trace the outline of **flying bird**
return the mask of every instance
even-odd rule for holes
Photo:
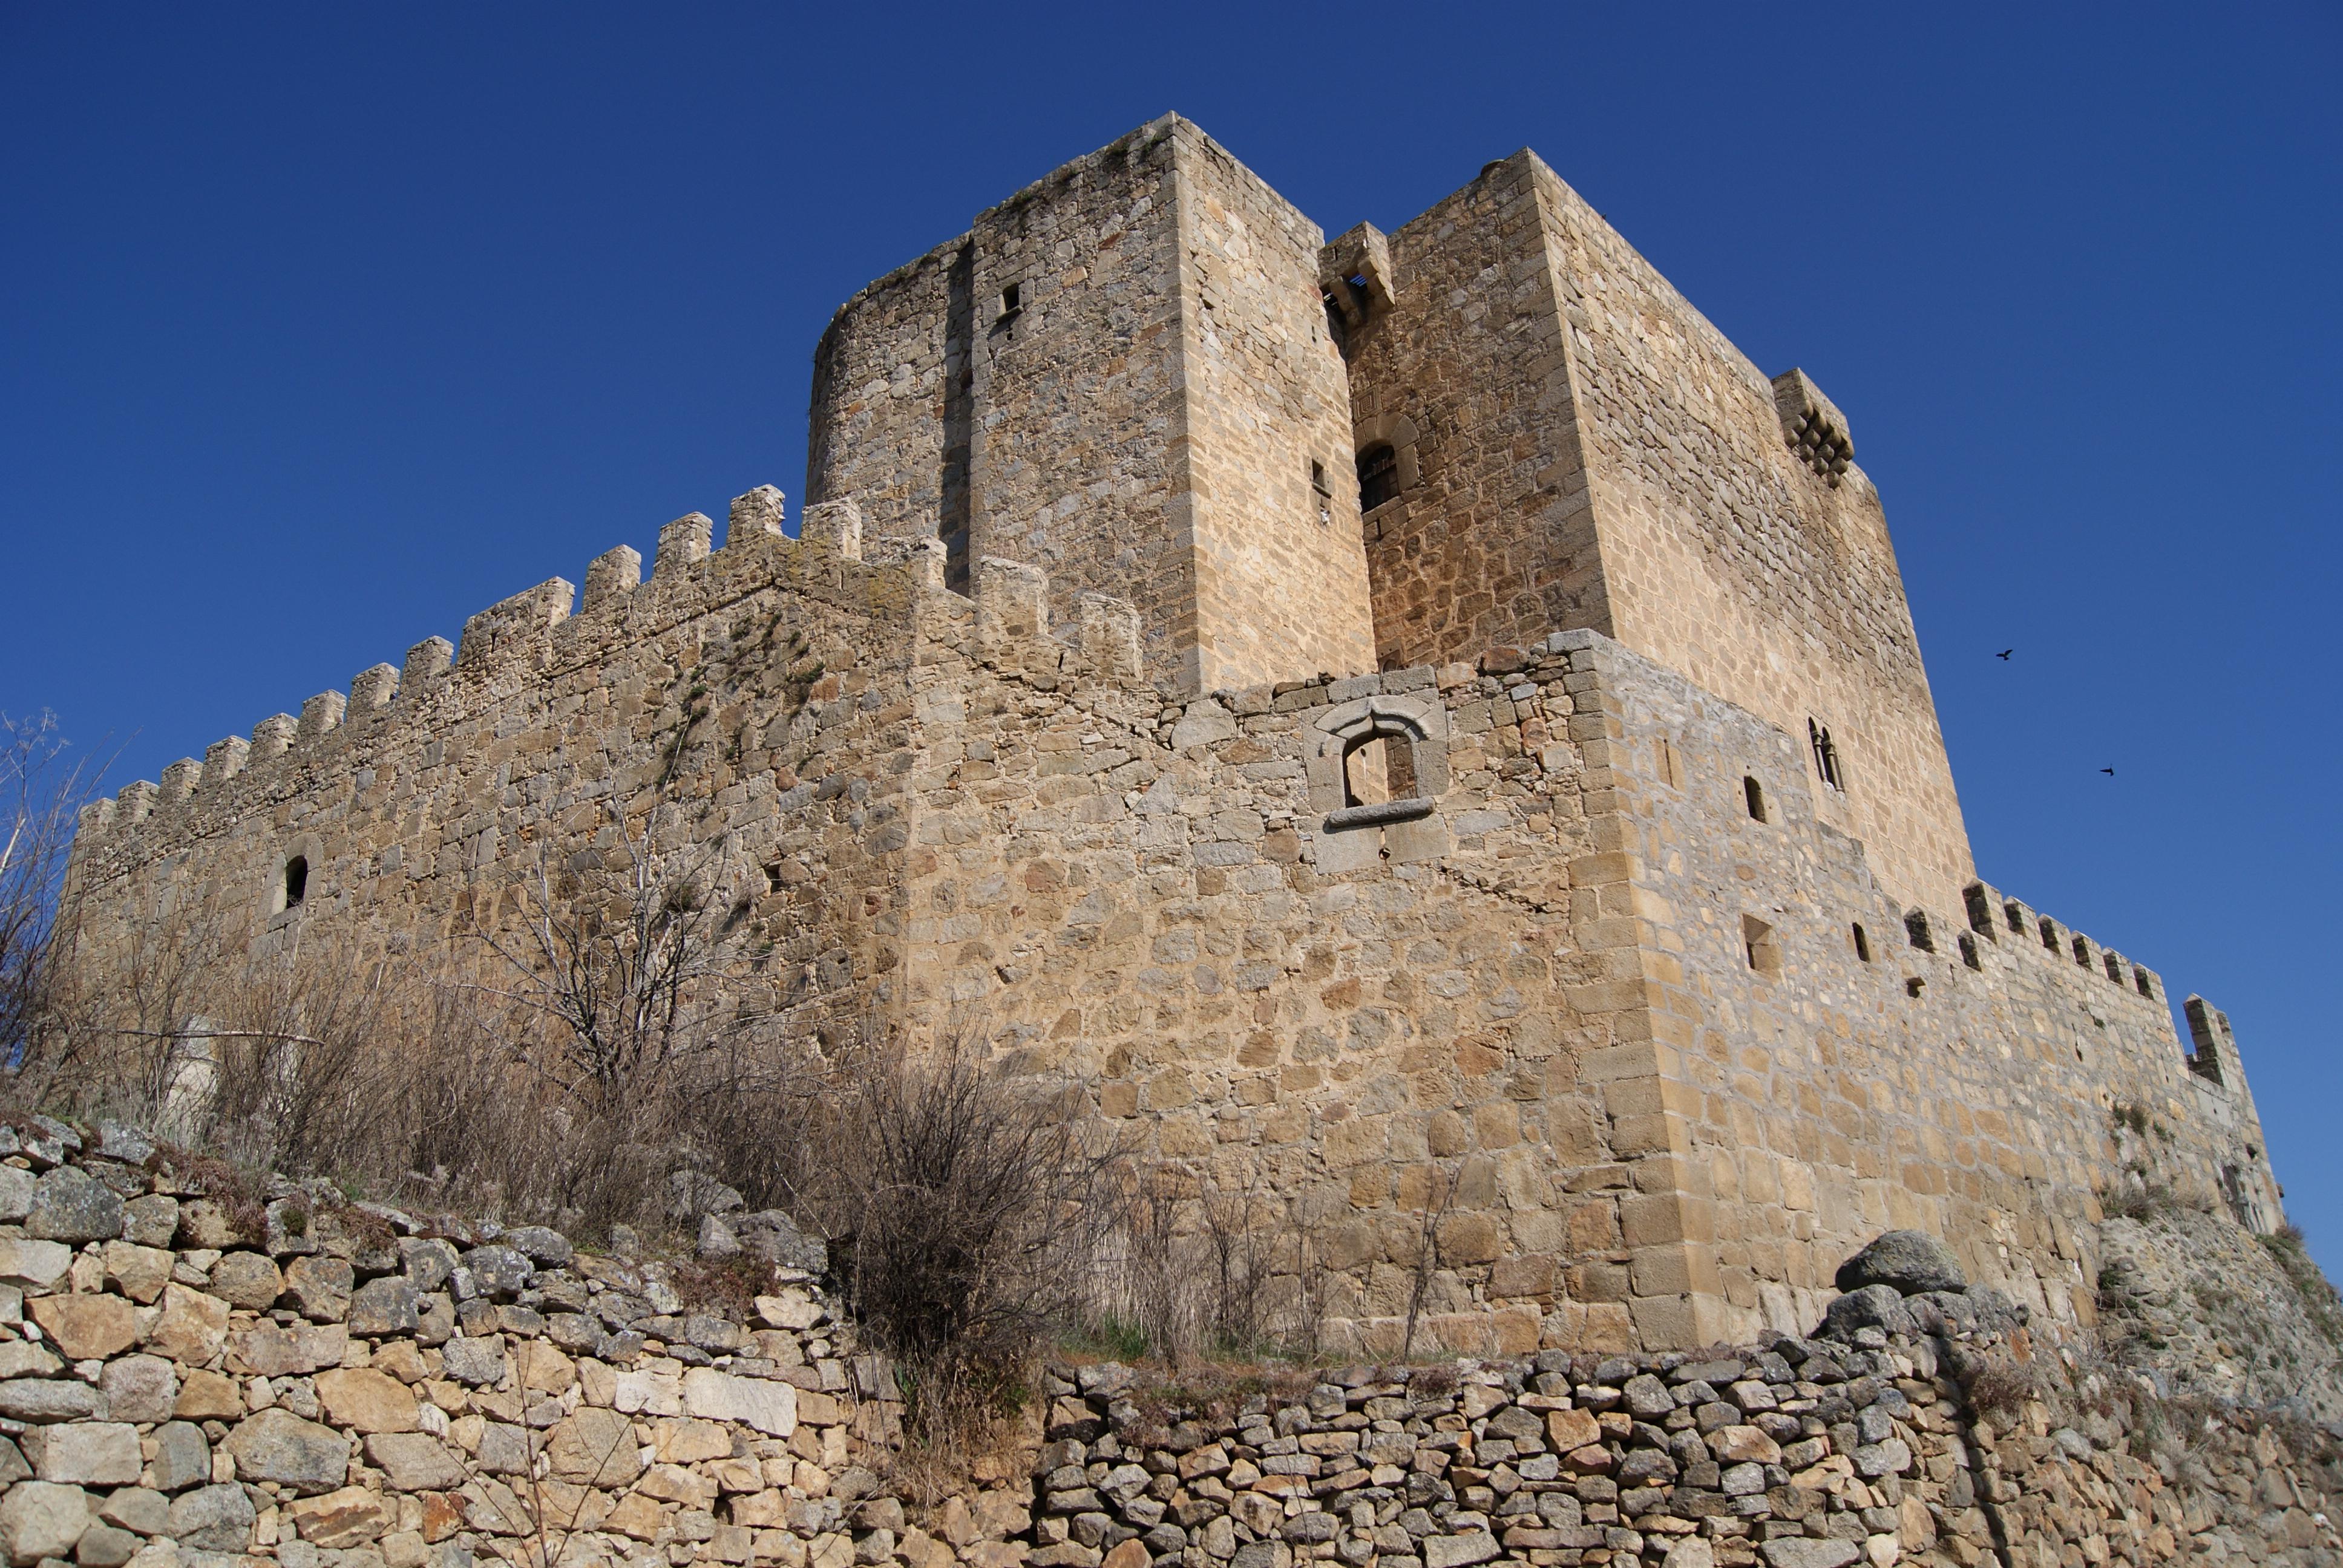
[[[2009,659],[2014,652],[2014,648],[2000,651],[1996,657],[2006,661]]]
[[[2102,773],[2111,777],[2115,776],[2116,769],[2110,767],[2098,769]]]

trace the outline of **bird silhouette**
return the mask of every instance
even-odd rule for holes
[[[2113,777],[2116,773],[2116,769],[2111,768],[2102,768],[2099,771],[2108,776]]]
[[[2000,651],[1996,657],[2006,661],[2009,659],[2014,652],[2014,648]]]

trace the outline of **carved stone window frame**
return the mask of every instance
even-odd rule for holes
[[[1363,518],[1380,515],[1388,508],[1403,504],[1409,493],[1422,483],[1417,447],[1420,433],[1416,425],[1403,415],[1374,415],[1356,421],[1353,427],[1354,461],[1377,444],[1392,447],[1396,463],[1397,494],[1371,511],[1363,510]]]
[[[1330,708],[1312,720],[1303,758],[1312,809],[1324,813],[1323,828],[1327,832],[1405,820],[1430,815],[1450,786],[1448,712],[1434,697],[1376,695]],[[1351,805],[1345,772],[1347,758],[1356,749],[1379,739],[1397,742],[1407,747],[1416,794],[1403,799],[1366,805]]]
[[[316,900],[322,878],[322,849],[315,834],[303,831],[286,843],[273,861],[270,883],[265,893],[268,924],[274,929],[298,918],[302,910]],[[297,857],[305,862],[305,894],[299,904],[287,904],[287,882],[288,868]]]

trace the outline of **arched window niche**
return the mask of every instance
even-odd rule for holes
[[[1324,829],[1332,833],[1430,816],[1449,783],[1446,711],[1435,698],[1379,695],[1335,707],[1318,718],[1305,763],[1313,809],[1324,812]]]
[[[1375,415],[1355,421],[1353,430],[1363,517],[1401,499],[1422,482],[1416,447],[1420,433],[1413,421],[1401,415]]]
[[[282,921],[297,913],[317,895],[321,850],[314,834],[301,833],[285,845],[273,866],[266,892],[266,907],[272,922]]]

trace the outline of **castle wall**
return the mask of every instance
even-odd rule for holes
[[[2038,916],[1982,885],[1954,909],[1916,910],[1920,933],[1872,872],[1865,849],[1819,817],[1800,738],[1611,644],[1589,644],[1605,715],[1602,745],[1628,815],[1622,869],[1642,894],[1649,1040],[1589,1067],[1651,1172],[1620,1212],[1631,1292],[1640,1304],[1664,1282],[1689,1285],[1699,1311],[1686,1339],[1728,1336],[1811,1316],[1838,1259],[1884,1228],[1918,1228],[1951,1240],[1973,1270],[2061,1320],[2091,1320],[2098,1194],[2137,1176],[2207,1198],[2235,1191],[2237,1218],[2270,1229],[2276,1191],[2241,1078],[2219,1086],[2189,1069],[2159,977],[2054,921],[2046,950]],[[2138,1111],[2153,1133],[2127,1133],[2115,1113]],[[1749,815],[1745,779],[1761,787],[1766,820]]]
[[[587,609],[570,616],[570,586],[558,579],[474,618],[450,668],[446,642],[418,644],[401,676],[383,666],[358,678],[347,710],[334,692],[257,727],[251,748],[233,738],[166,772],[164,789],[140,782],[85,818],[72,862],[74,927],[81,958],[120,984],[176,942],[224,963],[301,944],[357,954],[448,936],[475,913],[489,927],[544,859],[550,874],[628,868],[627,839],[705,865],[708,882],[753,905],[734,933],[749,962],[739,980],[748,1000],[811,1021],[856,1011],[867,982],[888,968],[889,855],[898,838],[888,774],[870,759],[904,743],[917,581],[910,568],[870,566],[739,526],[732,541],[711,556],[704,517],[669,526],[656,578],[630,588],[633,562],[607,588],[589,573]],[[283,908],[284,866],[297,853],[308,866],[305,899]]]
[[[2059,951],[1966,923],[1965,910],[1920,911],[1935,951],[1914,948],[1903,905],[1877,884],[1861,845],[1816,818],[1795,738],[1610,641],[1580,631],[1552,640],[1520,674],[1418,669],[1204,699],[1157,714],[1035,695],[928,702],[912,793],[904,1002],[911,1017],[972,1019],[1022,1069],[1071,1075],[1141,1156],[1208,1192],[1262,1194],[1283,1233],[1340,1275],[1332,1311],[1366,1350],[1388,1349],[1413,1287],[1426,1206],[1453,1186],[1433,1301],[1485,1348],[1547,1343],[1694,1344],[1812,1321],[1840,1261],[1883,1228],[1915,1225],[1952,1240],[1975,1271],[2062,1322],[2089,1322],[2098,1199],[2136,1161],[2149,1180],[2211,1195],[2230,1165],[2272,1205],[2237,1217],[2264,1224],[2278,1212],[2247,1095],[2189,1070],[2157,977],[2058,930]],[[1434,810],[1378,826],[1332,828],[1311,764],[1341,716],[1370,704],[1427,717],[1445,758]],[[2128,1143],[2115,1112],[2136,1106],[2157,1131]],[[1766,973],[1755,970],[1745,916],[1764,920]],[[1744,779],[1763,784],[1769,819],[1749,818]]]
[[[1184,363],[1200,624],[1191,690],[1212,690],[1318,674],[1355,674],[1375,668],[1373,615],[1357,508],[1346,373],[1318,294],[1319,227],[1186,121],[1180,123],[1180,257],[1186,297]]]
[[[1189,691],[1366,667],[1373,661],[1364,569],[1351,487],[1331,482],[1323,515],[1311,487],[1312,462],[1339,477],[1349,460],[1347,387],[1316,300],[1317,228],[1187,122],[1170,116],[1064,167],[978,217],[969,235],[855,297],[833,322],[819,355],[809,493],[814,501],[854,498],[876,532],[946,539],[956,564],[991,554],[1037,565],[1050,575],[1053,622],[1071,626],[1081,592],[1110,592],[1140,607],[1150,678]],[[901,463],[937,479],[899,477]]]

